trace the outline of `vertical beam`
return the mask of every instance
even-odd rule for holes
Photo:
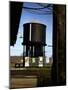
[[[21,15],[22,7],[23,3],[22,2],[18,2],[10,1],[10,45],[13,46],[16,42],[17,36],[19,25]]]
[[[65,5],[54,5],[53,8],[54,9],[53,18],[54,19],[53,22],[54,27],[53,28],[53,61],[52,72],[52,76],[53,84],[58,85],[62,85],[66,84],[66,50],[65,52],[66,48],[66,44],[65,39],[66,39],[65,32],[65,26],[66,28],[65,23],[66,18],[64,17],[66,17],[65,14],[65,9],[66,9]]]
[[[31,42],[31,23],[30,26],[30,30],[29,39]]]

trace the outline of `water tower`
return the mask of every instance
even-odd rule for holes
[[[46,25],[39,23],[35,23],[31,22],[33,23],[25,23],[23,26],[23,44],[22,42],[23,48],[23,56],[26,57],[36,58],[41,57],[45,57],[45,53],[46,39]],[[35,64],[38,64],[38,60],[37,59]]]

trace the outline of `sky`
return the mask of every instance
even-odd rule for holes
[[[45,46],[45,56],[50,57],[52,56],[52,47],[48,47],[48,45],[52,45],[52,38],[53,24],[53,14],[52,13],[50,14],[46,14],[46,11],[50,10],[46,8],[47,9],[40,10],[38,11],[34,10],[36,11],[32,11],[28,9],[22,9],[21,16],[20,20],[19,27],[18,31],[16,44],[14,46],[10,46],[10,56],[21,56],[23,53],[23,48],[22,44],[23,40],[24,39],[20,38],[22,36],[23,38],[23,24],[25,23],[32,22],[36,22],[41,23],[45,25],[46,25],[46,42],[47,46]],[[37,8],[41,8],[41,6],[37,5],[39,4],[25,2],[23,6],[26,7]],[[46,3],[45,5],[47,5]],[[44,16],[43,14],[44,12]]]

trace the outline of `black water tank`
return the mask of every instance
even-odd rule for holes
[[[23,42],[23,43],[27,43],[26,44],[30,42],[35,42],[33,43],[37,42],[41,43],[45,43],[46,39],[45,35],[46,37],[46,25],[38,23],[27,23],[23,25],[24,30],[23,37],[24,35]]]

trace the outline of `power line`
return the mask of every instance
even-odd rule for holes
[[[28,7],[22,7],[25,9],[29,12],[33,14],[43,15],[52,14],[52,10],[50,8],[49,11],[47,10],[49,7],[53,7],[49,4],[46,5],[46,6],[39,3],[34,3],[37,4],[42,7],[40,8]],[[45,11],[45,9],[46,9],[46,10]]]
[[[46,8],[46,5],[44,5],[40,3],[35,3],[38,4],[39,6],[43,6],[41,7]],[[51,7],[52,9],[52,5],[50,4],[49,3],[47,9],[52,10]]]
[[[47,6],[41,8],[37,8],[27,7],[23,7],[21,8],[28,9],[38,10],[42,9],[47,8],[51,5],[48,4]]]
[[[38,6],[36,6],[36,8],[30,6],[29,7],[24,7],[24,9],[28,9],[28,10],[44,10],[46,9],[49,10],[50,12],[43,11],[47,13],[42,13],[42,12],[41,13],[34,12],[32,11],[32,12],[30,11],[32,14],[39,14],[39,15],[44,15],[44,14],[47,15],[47,14],[52,14],[52,13],[55,13],[56,14],[56,12],[53,10],[53,4],[46,4],[46,3],[35,3],[32,5],[37,4]],[[37,8],[38,7],[40,6],[40,8]],[[42,14],[41,13],[42,13]]]
[[[46,14],[51,15],[52,13],[53,12],[49,12],[45,11],[45,13],[43,13],[31,10],[27,10],[29,13],[41,15],[48,15]],[[43,12],[43,11],[42,10],[42,12]]]
[[[52,12],[50,9],[50,11],[46,9],[37,10],[31,9],[27,9],[25,10],[29,10],[37,12],[41,12],[39,11],[46,12]]]

